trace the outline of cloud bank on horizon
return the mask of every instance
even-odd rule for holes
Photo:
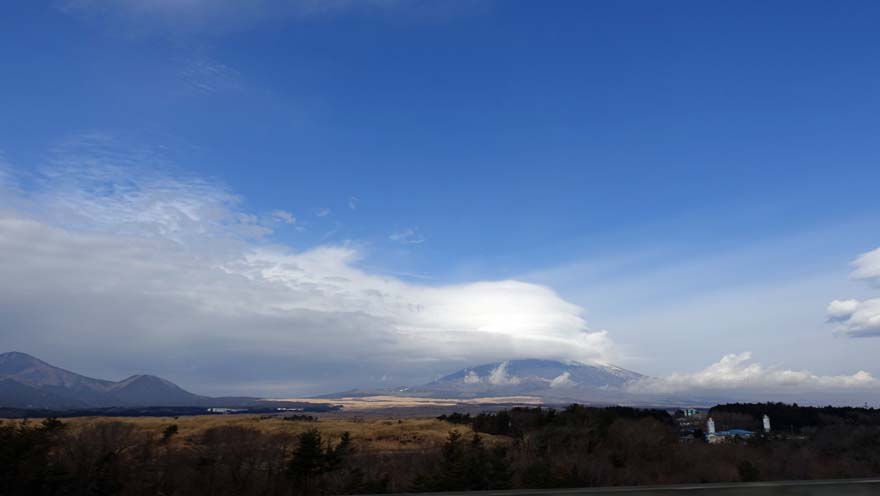
[[[766,367],[752,361],[752,352],[744,352],[737,354],[729,354],[702,370],[692,373],[676,373],[660,378],[647,377],[628,385],[631,392],[655,394],[728,392],[735,390],[776,394],[783,392],[791,394],[801,394],[815,392],[841,391],[878,393],[880,382],[867,371],[859,371],[850,375],[820,376],[805,370],[798,371],[776,367]],[[856,299],[833,300],[826,309],[828,321],[835,324],[835,334],[847,337],[871,337],[880,336],[880,297],[860,301]],[[851,274],[852,279],[867,281],[871,285],[880,287],[880,247],[857,257],[852,263],[855,269]]]
[[[666,394],[686,392],[691,393],[708,393],[727,392],[735,390],[776,394],[780,392],[795,394],[833,391],[868,392],[877,393],[880,388],[880,382],[868,372],[861,371],[848,375],[820,376],[805,370],[792,370],[779,367],[767,367],[752,361],[752,352],[725,355],[717,362],[699,371],[691,373],[674,373],[661,378],[647,377],[627,385],[630,391],[639,393]],[[867,337],[880,336],[880,297],[860,301],[856,299],[834,300],[827,306],[826,313],[828,321],[835,324],[834,334],[849,337]],[[871,285],[880,287],[880,247],[857,257],[852,263],[855,269],[851,274],[852,279],[867,281]]]
[[[707,393],[728,392],[737,390],[758,393],[803,393],[848,390],[872,390],[876,392],[880,383],[869,372],[859,371],[851,375],[819,376],[805,370],[799,371],[775,367],[766,367],[752,361],[752,352],[744,352],[737,354],[728,354],[715,363],[702,370],[692,373],[676,373],[660,378],[646,377],[628,385],[629,391],[638,393],[665,394],[686,392],[691,393]]]
[[[0,187],[0,310],[6,323],[0,337],[24,351],[43,349],[51,343],[71,343],[69,351],[92,357],[120,354],[145,363],[153,360],[191,369],[192,375],[215,376],[219,382],[245,369],[266,367],[264,374],[252,373],[255,390],[274,380],[279,392],[303,392],[283,379],[288,376],[310,384],[306,391],[323,391],[375,376],[424,379],[455,366],[526,356],[598,361],[610,358],[613,346],[606,332],[589,330],[580,307],[564,300],[550,288],[514,280],[482,281],[453,285],[420,285],[361,269],[358,264],[364,254],[354,242],[318,246],[301,251],[271,241],[273,231],[297,222],[294,213],[276,209],[265,214],[244,212],[241,199],[217,183],[170,173],[150,156],[123,153],[103,136],[69,147],[60,147],[50,165],[27,181],[13,181],[15,170],[7,166]]]

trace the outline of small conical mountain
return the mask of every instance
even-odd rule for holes
[[[197,396],[162,378],[150,375],[135,375],[113,384],[108,390],[115,398],[127,404],[132,404],[158,406],[183,406],[196,404],[201,397]]]
[[[168,381],[155,376],[137,375],[117,382],[91,378],[53,366],[28,354],[18,352],[0,353],[0,407],[58,409],[122,406],[197,406],[208,398],[188,392]]]

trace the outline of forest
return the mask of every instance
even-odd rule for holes
[[[714,406],[709,412],[709,416],[738,415],[750,427],[757,429],[764,413],[771,418],[776,431],[792,433],[800,433],[822,427],[828,427],[838,425],[863,426],[880,426],[880,410],[871,408],[824,406],[826,407],[800,406],[796,404],[774,403],[734,403]]]
[[[580,487],[863,477],[880,475],[880,410],[816,408],[770,403],[719,405],[708,414],[755,423],[766,413],[788,427],[777,433],[719,445],[681,438],[674,413],[621,407],[597,408],[573,405],[563,409],[516,408],[473,415],[455,413],[424,421],[444,434],[436,442],[414,431],[414,421],[389,419],[375,424],[344,424],[364,428],[353,432],[329,429],[332,420],[291,416],[274,420],[228,416],[238,420],[222,423],[215,419],[205,429],[193,430],[171,417],[149,429],[135,420],[105,419],[78,423],[74,419],[0,420],[0,495],[317,495],[466,490]],[[260,422],[276,422],[285,428],[270,430],[260,427]],[[375,444],[377,426],[382,426],[382,445]]]

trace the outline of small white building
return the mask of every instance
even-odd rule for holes
[[[765,433],[769,433],[771,430],[770,418],[766,413],[763,417],[763,428],[765,432]]]

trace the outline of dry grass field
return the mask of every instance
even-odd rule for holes
[[[346,418],[331,416],[320,419],[316,422],[284,420],[280,415],[269,416],[237,414],[231,415],[190,416],[174,418],[170,417],[86,417],[61,419],[74,432],[83,427],[99,423],[120,422],[133,424],[142,432],[158,437],[171,425],[177,425],[176,442],[186,443],[188,438],[195,438],[212,428],[226,426],[238,426],[256,429],[269,434],[287,434],[294,436],[309,429],[317,429],[325,439],[338,440],[343,432],[349,432],[354,445],[359,451],[385,453],[404,451],[433,449],[442,445],[451,431],[456,430],[463,433],[471,431],[467,426],[456,425],[431,418],[365,418],[353,416]],[[488,444],[505,443],[505,438],[482,435]]]

